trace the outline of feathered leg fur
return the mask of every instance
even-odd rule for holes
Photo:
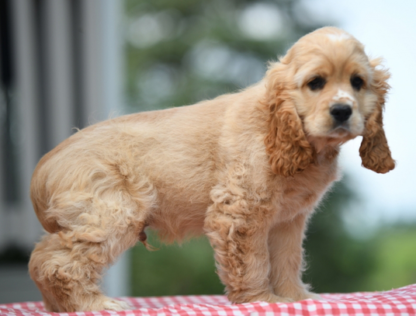
[[[60,312],[88,311],[97,310],[119,310],[128,309],[128,304],[107,297],[100,291],[98,283],[105,268],[112,264],[123,251],[135,244],[144,228],[144,222],[134,218],[134,209],[128,202],[127,196],[115,191],[111,201],[94,199],[90,201],[74,202],[64,205],[62,198],[59,205],[63,214],[75,214],[77,207],[84,206],[84,213],[73,219],[66,229],[59,232],[45,235],[32,254],[29,266],[31,276],[38,286],[42,293],[46,308],[51,311]],[[114,198],[119,195],[118,199]]]
[[[319,298],[319,295],[308,292],[308,286],[303,283],[301,278],[303,267],[303,253],[302,242],[304,238],[304,233],[306,226],[307,215],[301,214],[291,221],[277,224],[270,230],[269,235],[268,244],[270,255],[271,266],[270,281],[275,294],[284,297],[289,297],[296,301],[311,298]]]
[[[270,269],[269,254],[267,244],[268,229],[271,212],[268,208],[241,199],[230,204],[215,203],[208,209],[205,224],[206,233],[214,249],[219,277],[226,286],[228,297],[233,303],[241,303],[253,301],[282,302],[290,301],[273,293],[270,287],[268,277]],[[259,216],[262,212],[265,216]]]

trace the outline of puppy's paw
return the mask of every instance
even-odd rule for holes
[[[300,300],[310,299],[315,300],[322,300],[322,297],[318,294],[310,292],[306,292],[308,293],[305,293],[303,297]]]
[[[306,292],[302,292],[297,294],[290,295],[290,297],[293,297],[293,301],[300,301],[308,299],[316,300],[320,300],[322,299],[320,295],[318,294],[307,291]]]
[[[300,301],[308,299],[317,300],[321,300],[321,296],[308,290],[309,286],[308,285],[304,285],[303,287],[296,286],[290,287],[286,287],[285,289],[279,288],[281,289],[274,289],[274,293],[279,296],[291,298],[293,302],[294,301]]]
[[[291,303],[295,301],[291,298],[287,297],[285,297],[274,295],[274,297],[269,301],[267,302],[272,303]]]
[[[104,310],[110,310],[119,311],[126,310],[130,310],[135,309],[127,303],[123,301],[117,300],[110,298],[106,298],[103,302],[103,304],[102,305]]]
[[[260,301],[262,301],[270,303],[290,303],[295,301],[291,298],[279,296],[272,293],[263,293],[263,294],[252,297],[248,300],[251,302]]]

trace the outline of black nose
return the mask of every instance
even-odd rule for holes
[[[352,110],[350,106],[349,105],[341,104],[336,104],[331,107],[330,113],[335,120],[340,123],[342,123],[348,120],[352,113]]]

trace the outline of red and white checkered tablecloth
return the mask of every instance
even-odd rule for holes
[[[111,311],[64,313],[59,315],[72,316],[89,316],[120,315],[127,316],[146,315],[153,316],[176,315],[204,316],[249,315],[261,315],[270,316],[274,315],[287,316],[322,316],[326,315],[337,316],[374,316],[378,315],[385,316],[416,316],[416,284],[385,292],[356,293],[346,294],[328,294],[322,295],[322,300],[308,300],[292,303],[279,303],[271,304],[260,302],[232,305],[225,296],[185,296],[163,297],[133,298],[121,298],[133,306],[134,310],[117,312]],[[46,312],[41,302],[25,302],[0,305],[0,315],[19,316],[57,315],[59,314]]]

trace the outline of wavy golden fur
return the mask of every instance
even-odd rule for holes
[[[380,68],[378,60],[369,61],[362,45],[350,35],[336,28],[323,28],[301,38],[279,62],[271,63],[264,80],[238,93],[226,95],[190,106],[130,115],[99,123],[78,132],[43,157],[34,172],[31,187],[31,196],[36,214],[47,233],[33,251],[29,266],[31,276],[41,290],[46,308],[51,311],[64,312],[129,308],[125,304],[103,295],[97,284],[104,268],[113,263],[121,253],[139,241],[146,245],[146,227],[156,230],[162,239],[169,241],[180,240],[188,235],[206,234],[214,249],[218,272],[230,300],[235,303],[256,301],[283,302],[316,297],[301,280],[303,261],[302,243],[308,220],[325,193],[339,177],[337,161],[340,145],[359,135],[364,135],[360,153],[364,166],[382,174],[393,169],[394,165],[382,126],[382,112],[388,87],[388,72]]]

